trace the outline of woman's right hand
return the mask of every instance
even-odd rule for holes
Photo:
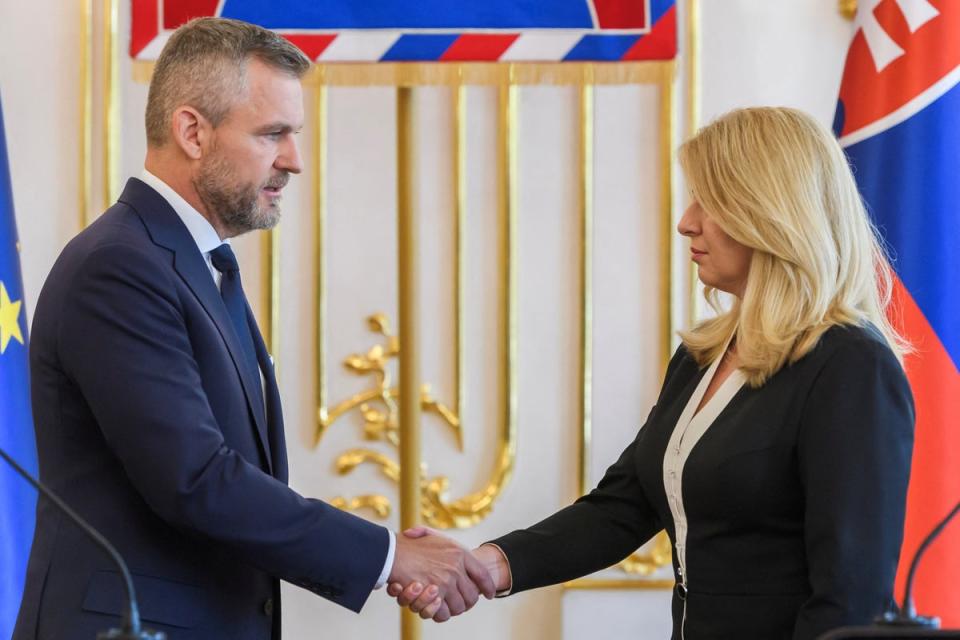
[[[498,594],[502,592],[508,592],[512,587],[512,578],[509,563],[503,551],[498,547],[492,544],[484,544],[472,551],[474,556],[488,571],[495,585],[495,589]]]

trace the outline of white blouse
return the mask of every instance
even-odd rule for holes
[[[665,491],[675,526],[675,547],[682,587],[686,590],[688,577],[686,565],[686,543],[688,527],[683,501],[682,486],[683,469],[690,452],[718,416],[745,383],[746,378],[741,370],[735,369],[723,383],[700,411],[696,411],[723,358],[722,356],[711,364],[693,393],[679,418],[668,443],[663,462],[663,478]]]

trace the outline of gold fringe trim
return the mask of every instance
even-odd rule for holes
[[[634,62],[581,62],[463,63],[441,62],[419,63],[318,63],[305,75],[304,84],[311,86],[417,86],[440,85],[457,86],[462,84],[477,85],[583,85],[658,84],[666,77],[673,77],[675,60]],[[148,85],[154,66],[154,61],[135,60],[132,64],[134,81]]]

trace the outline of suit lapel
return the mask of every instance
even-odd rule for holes
[[[195,242],[177,214],[162,196],[140,180],[130,178],[119,200],[133,207],[142,220],[155,243],[174,252],[174,268],[195,295],[214,323],[222,337],[240,378],[250,413],[253,417],[259,443],[271,474],[273,464],[267,433],[265,416],[258,409],[254,394],[261,394],[260,380],[253,375],[244,364],[243,351],[232,322],[206,263]]]
[[[263,372],[264,378],[264,390],[270,449],[273,455],[273,476],[285,483],[288,482],[288,469],[281,403],[278,386],[275,375],[275,369],[251,310],[247,307],[248,322],[254,329],[253,334],[254,344],[260,368]]]

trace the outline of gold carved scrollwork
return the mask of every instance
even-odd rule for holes
[[[330,504],[339,509],[352,511],[364,508],[369,508],[373,510],[379,518],[385,518],[389,516],[390,510],[390,505],[388,500],[382,496],[376,495],[361,495],[348,500],[338,497],[330,501]]]
[[[384,341],[372,347],[366,353],[349,355],[342,364],[355,375],[372,377],[373,387],[341,402],[328,411],[322,408],[318,413],[317,442],[330,426],[345,415],[357,411],[363,420],[362,436],[365,440],[384,442],[395,448],[399,448],[398,415],[399,409],[398,388],[394,385],[388,365],[400,353],[400,340],[391,331],[388,319],[382,312],[367,318],[368,329],[384,337]],[[446,476],[428,477],[427,465],[421,464],[421,508],[424,521],[435,528],[463,528],[477,523],[489,514],[496,499],[501,492],[512,464],[512,458],[508,456],[498,464],[491,482],[484,489],[450,502],[446,497],[450,483]],[[400,482],[400,465],[389,455],[366,448],[351,448],[338,456],[335,463],[338,474],[345,475],[364,464],[376,465],[385,477],[394,482]],[[424,384],[420,395],[422,412],[437,416],[450,429],[459,450],[463,452],[463,438],[460,417],[446,405],[433,397],[429,385]],[[383,495],[366,495],[353,498],[336,497],[330,501],[336,507],[348,510],[369,508],[381,519],[390,515],[391,501]]]
[[[618,565],[621,570],[629,574],[643,576],[652,575],[657,569],[670,565],[672,558],[672,547],[666,532],[662,531],[653,539],[651,551],[644,553],[636,552],[624,560]]]

